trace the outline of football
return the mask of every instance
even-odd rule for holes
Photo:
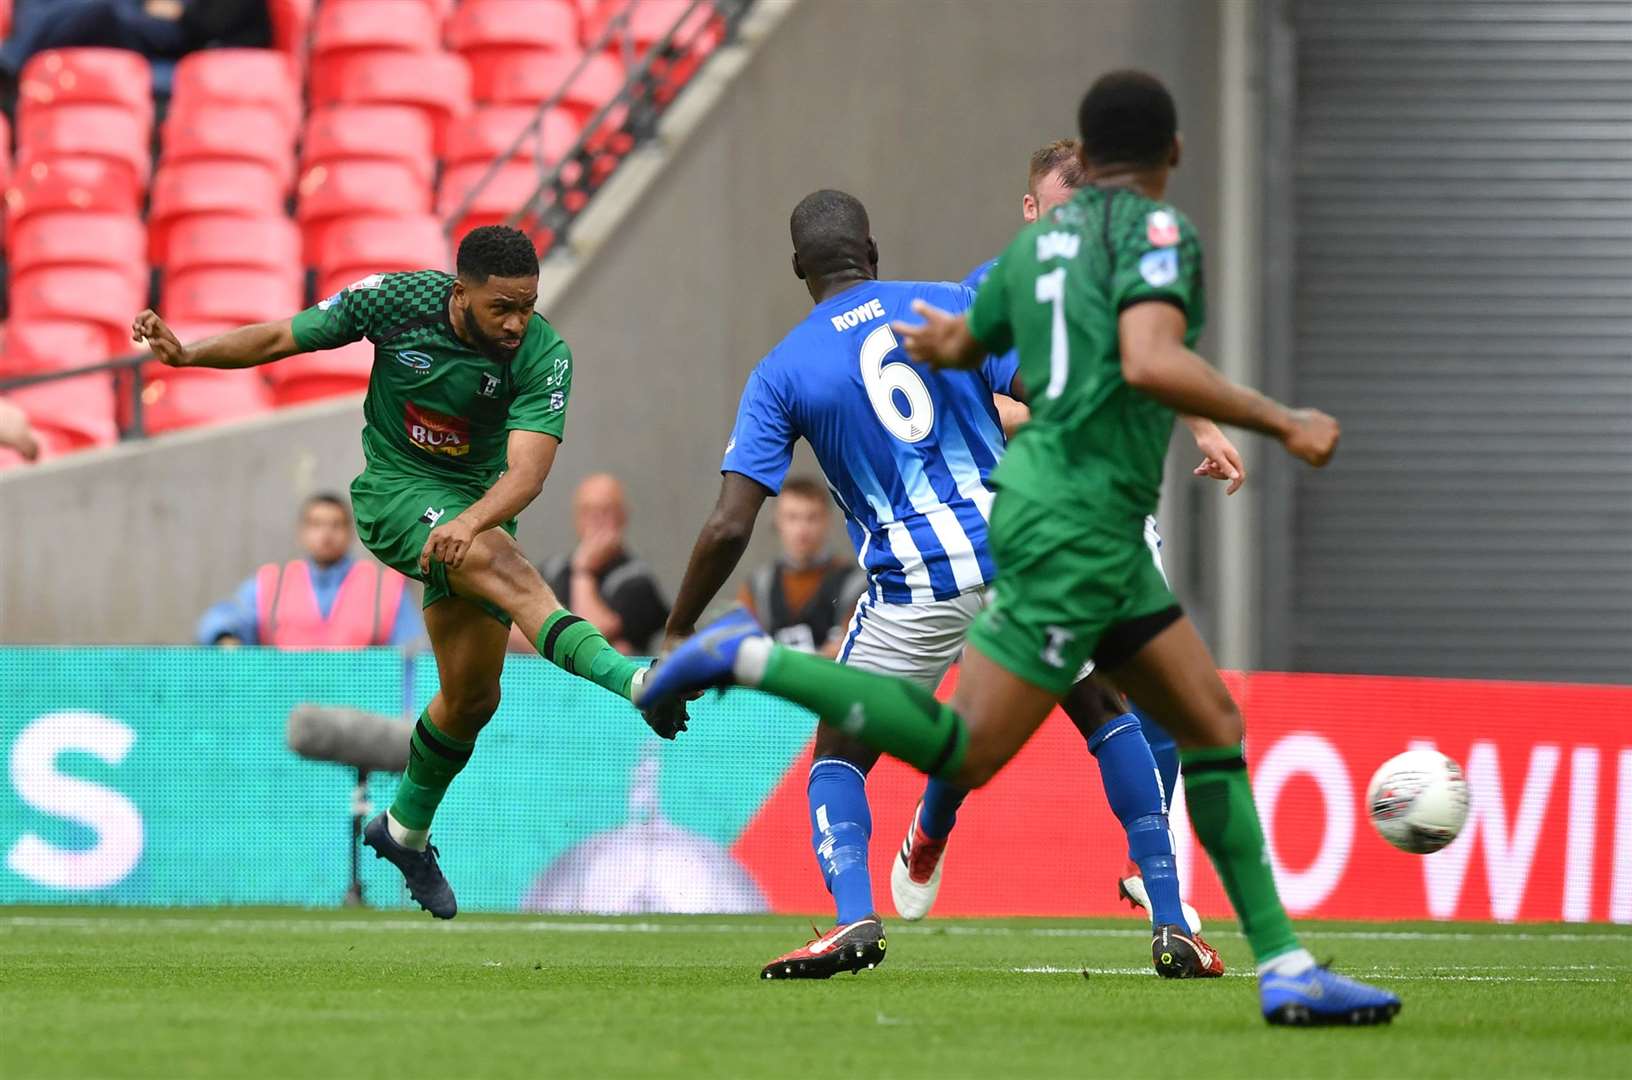
[[[1440,850],[1456,839],[1466,821],[1469,805],[1468,787],[1461,766],[1453,759],[1436,750],[1421,749],[1406,751],[1386,761],[1374,774],[1367,789],[1367,808],[1372,823],[1382,838],[1395,847],[1414,854],[1425,854]]]

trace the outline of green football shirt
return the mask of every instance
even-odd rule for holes
[[[448,318],[453,276],[438,270],[370,275],[293,318],[294,339],[304,351],[329,349],[366,338],[374,344],[375,355],[364,405],[363,448],[368,469],[490,486],[506,466],[507,432],[514,430],[536,431],[562,438],[572,379],[572,356],[565,342],[543,317],[534,313],[513,360],[502,364],[461,342]]]
[[[1175,416],[1171,410],[1127,385],[1121,374],[1118,314],[1133,304],[1154,300],[1174,304],[1188,316],[1186,343],[1193,347],[1203,329],[1205,310],[1201,246],[1192,225],[1174,208],[1126,189],[1086,187],[1071,200],[1021,230],[982,283],[968,318],[971,333],[994,354],[1019,349],[1019,377],[1032,413],[992,474],[993,484],[1054,504],[1064,499],[1101,517],[1143,516],[1156,513],[1165,456]]]

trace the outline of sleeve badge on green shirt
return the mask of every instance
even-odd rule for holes
[[[1146,283],[1153,287],[1161,287],[1172,284],[1178,277],[1179,269],[1177,251],[1171,247],[1149,252],[1141,257],[1139,265],[1140,274]]]
[[[1147,239],[1152,246],[1161,247],[1172,247],[1180,242],[1180,229],[1176,217],[1170,210],[1160,209],[1147,214],[1146,225]]]

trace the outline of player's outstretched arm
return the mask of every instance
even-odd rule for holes
[[[508,437],[506,471],[481,498],[452,520],[436,526],[430,533],[419,560],[422,573],[428,573],[432,560],[443,562],[449,569],[458,569],[463,563],[476,536],[517,516],[539,495],[552,468],[560,441],[555,435],[525,430],[511,430]]]
[[[891,325],[903,348],[911,358],[938,366],[965,369],[978,367],[991,351],[970,332],[966,313],[953,315],[923,300],[914,300],[911,309],[925,320],[920,325],[897,321]]]
[[[137,315],[132,325],[132,340],[139,344],[145,343],[160,362],[173,367],[200,367],[230,369],[253,367],[288,357],[302,351],[294,338],[290,319],[249,325],[187,345],[182,344],[160,316],[149,308]]]
[[[1120,315],[1118,325],[1123,376],[1128,384],[1179,412],[1273,436],[1293,455],[1317,467],[1327,464],[1335,451],[1340,432],[1336,419],[1313,409],[1291,409],[1251,389],[1233,383],[1185,345],[1186,317],[1181,309],[1163,301],[1146,301],[1129,306]]]
[[[665,628],[665,652],[674,642],[693,635],[698,620],[735,569],[748,545],[760,509],[770,493],[763,485],[739,473],[727,471],[723,475],[720,493],[715,507],[699,534]]]

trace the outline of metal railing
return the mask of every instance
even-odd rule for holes
[[[146,365],[160,363],[151,353],[132,354],[89,365],[0,379],[0,394],[36,385],[102,374],[113,374],[116,378],[116,391],[122,389],[117,375],[128,371],[130,375],[129,390],[132,398],[128,424],[121,427],[121,439],[128,440],[145,438],[143,389],[146,377],[141,369]]]
[[[601,169],[603,160],[613,164],[655,134],[658,121],[681,87],[669,79],[669,72],[680,63],[703,60],[697,49],[704,36],[719,32],[721,45],[734,38],[752,0],[693,0],[659,40],[651,45],[627,76],[621,89],[584,124],[575,142],[540,180],[527,202],[507,219],[509,225],[523,228],[530,219],[533,233],[547,228],[556,242],[563,240],[591,194],[608,178],[611,168]],[[699,11],[709,11],[708,18],[696,18]],[[625,34],[625,53],[631,47]],[[622,113],[615,127],[610,121]],[[534,122],[542,123],[543,112]],[[616,145],[620,137],[627,145]],[[620,13],[627,20],[627,9]]]
[[[607,179],[619,159],[654,135],[658,121],[681,87],[666,75],[676,64],[703,59],[696,49],[705,35],[719,33],[721,45],[732,40],[753,0],[692,0],[659,41],[654,42],[637,61],[628,28],[633,4],[615,14],[555,92],[538,106],[531,121],[465,194],[443,223],[445,235],[451,233],[480,195],[531,138],[536,138],[533,160],[540,178],[531,196],[506,221],[534,234],[547,227],[557,243],[563,238],[593,192]],[[622,88],[583,125],[573,145],[555,163],[546,160],[543,127],[552,111],[561,105],[594,56],[620,41],[627,73]],[[122,440],[145,439],[144,388],[150,380],[142,368],[159,362],[146,351],[83,366],[0,379],[0,394],[37,385],[102,374],[114,376],[116,393],[131,395],[127,423],[121,425]]]

